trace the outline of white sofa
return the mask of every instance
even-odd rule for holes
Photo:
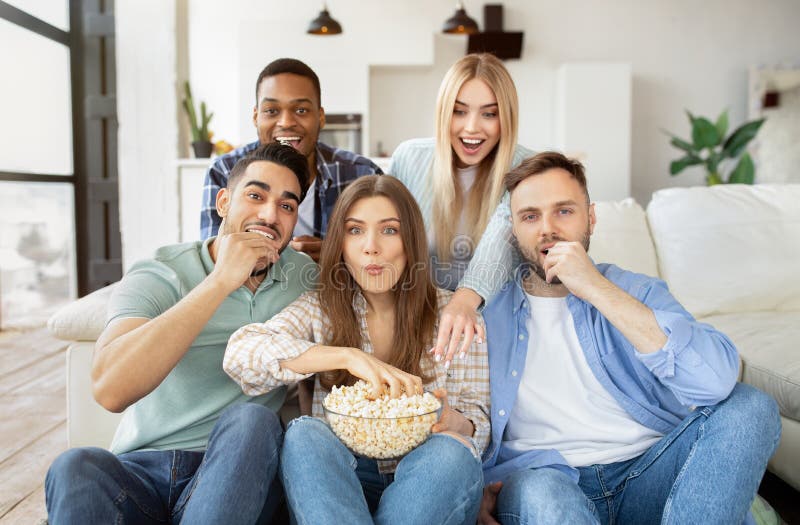
[[[663,278],[677,299],[700,320],[711,324],[730,336],[740,350],[742,362],[741,379],[767,392],[777,400],[782,414],[783,432],[780,446],[770,463],[771,470],[800,491],[800,344],[800,234],[800,184],[790,185],[724,186],[665,189],[654,193],[646,212],[630,198],[620,202],[601,202],[596,205],[598,223],[591,241],[590,253],[596,262],[612,262],[624,268]],[[70,446],[98,445],[107,447],[120,416],[106,412],[92,399],[89,381],[89,370],[93,343],[103,328],[106,302],[110,291],[110,286],[70,304],[50,320],[49,327],[57,337],[73,341],[67,351],[67,376],[68,438]]]

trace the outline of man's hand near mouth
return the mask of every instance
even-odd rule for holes
[[[291,246],[294,250],[305,253],[311,257],[315,262],[319,263],[320,254],[323,240],[319,238],[307,235],[294,237],[290,243]]]
[[[550,283],[554,277],[558,277],[562,284],[574,295],[590,302],[594,295],[601,287],[610,284],[606,278],[601,275],[592,262],[582,244],[578,242],[568,242],[562,241],[556,243],[547,250],[543,250],[546,254],[542,265],[546,273],[546,282]]]
[[[262,232],[249,231],[220,235],[214,241],[219,243],[215,265],[212,275],[216,275],[220,283],[225,286],[229,293],[249,282],[252,273],[267,267],[276,262],[279,257],[279,241],[270,238]]]

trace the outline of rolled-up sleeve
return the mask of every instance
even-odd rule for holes
[[[667,337],[667,341],[662,348],[655,352],[647,354],[636,352],[637,358],[666,386],[671,390],[684,406],[706,406],[718,403],[727,397],[735,385],[739,365],[737,349],[729,338],[708,324],[697,322],[674,298],[663,281],[653,280],[642,292],[640,300],[653,311],[658,324]]]
[[[223,369],[231,378],[239,384],[246,395],[261,395],[279,386],[295,383],[310,376],[312,374],[300,374],[282,366],[283,361],[295,358],[317,345],[322,332],[322,316],[316,294],[311,291],[300,297],[271,319],[263,323],[253,323],[240,328],[230,337],[223,359]]]
[[[488,356],[486,342],[479,344],[474,341],[463,361],[457,358],[453,361],[452,373],[448,380],[448,391],[457,393],[452,408],[458,411],[473,423],[474,433],[472,437],[479,449],[477,453],[482,454],[489,444],[491,438],[490,419],[490,390]],[[479,321],[483,326],[482,317]]]

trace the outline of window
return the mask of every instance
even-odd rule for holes
[[[0,89],[0,217],[0,329],[40,326],[60,305],[118,279],[121,274],[116,171],[116,106],[113,90],[114,83],[113,2],[100,0],[38,0],[34,2],[0,0],[0,49],[0,68],[4,73]]]

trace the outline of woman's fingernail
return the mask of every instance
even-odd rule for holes
[[[459,355],[459,358],[463,360],[464,358],[465,360],[466,354],[465,352],[461,352]]]
[[[427,353],[433,353],[435,349],[435,347],[433,347],[427,351],[429,352]]]
[[[445,361],[444,366],[445,369],[449,369],[450,365],[450,360],[446,360],[448,361]]]
[[[437,354],[435,357],[435,361],[438,362],[442,361],[441,360],[441,355]]]

